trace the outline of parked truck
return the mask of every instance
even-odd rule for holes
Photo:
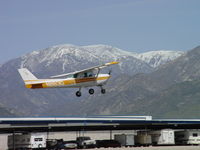
[[[115,136],[114,134],[114,139],[120,143],[121,145],[122,146],[126,146],[124,147],[130,146],[134,146],[135,144],[135,140],[134,136],[136,135],[132,134],[116,134]]]
[[[149,134],[151,135],[152,140],[152,144],[155,145],[174,145],[175,143],[174,130],[170,129],[165,129],[161,130],[151,131],[150,132]]]
[[[189,130],[175,131],[175,143],[178,145],[200,145],[200,130],[196,129],[191,129]]]
[[[14,150],[27,149],[39,149],[46,148],[46,141],[47,137],[45,133],[30,133],[26,134],[22,134],[10,135],[8,137],[8,143],[7,141],[8,148],[9,150],[16,149]]]

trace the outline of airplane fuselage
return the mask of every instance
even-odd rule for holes
[[[39,88],[76,88],[87,87],[96,86],[100,86],[104,85],[111,76],[108,74],[100,74],[96,77],[92,77],[74,78],[56,79],[47,79],[29,80],[25,80],[25,84],[26,88],[36,89]]]
[[[39,79],[30,72],[27,68],[23,68],[19,69],[18,70],[21,76],[25,83],[26,88],[34,89],[49,88],[78,88],[80,89],[76,92],[76,96],[79,97],[81,96],[81,89],[85,87],[89,87],[98,86],[101,88],[101,93],[105,95],[106,91],[103,87],[111,76],[111,72],[110,70],[108,74],[100,74],[100,70],[111,65],[117,64],[120,62],[113,61],[115,62],[110,62],[102,65],[96,66],[81,70],[69,73],[61,74],[62,75],[51,76],[51,79]],[[88,91],[90,95],[94,94],[94,89],[92,88],[91,87]]]

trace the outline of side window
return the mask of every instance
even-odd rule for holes
[[[84,77],[88,77],[88,73],[86,71],[84,74]]]
[[[92,72],[85,72],[83,73],[78,73],[73,75],[73,78],[83,78],[90,77],[94,77],[96,75]]]
[[[74,76],[72,77],[77,78],[78,74],[74,74]]]
[[[198,133],[193,133],[193,137],[197,137],[198,135]]]
[[[78,75],[77,73],[77,78],[83,78],[84,76],[84,74],[83,73],[79,73]]]
[[[95,75],[91,72],[88,72],[88,77],[93,77]]]
[[[41,138],[35,138],[34,141],[43,141],[43,139]]]

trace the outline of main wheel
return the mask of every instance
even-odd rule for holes
[[[77,97],[80,97],[81,96],[81,92],[79,91],[77,91],[76,94]]]
[[[94,89],[89,89],[89,94],[92,94],[90,95],[94,94]]]
[[[106,93],[106,90],[105,89],[101,89],[101,93],[104,94]]]

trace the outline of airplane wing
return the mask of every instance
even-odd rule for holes
[[[90,71],[97,69],[99,69],[99,70],[106,67],[114,64],[118,64],[120,62],[113,61],[115,62],[110,62],[102,65],[96,66],[89,68],[78,71],[73,72],[59,75],[53,76],[50,77],[53,78],[57,78],[67,76],[73,75],[78,73],[82,73]]]

